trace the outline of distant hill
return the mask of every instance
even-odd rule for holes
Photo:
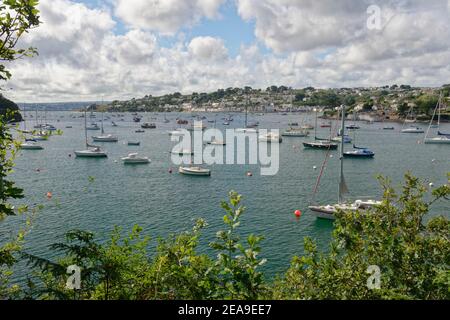
[[[7,111],[7,110],[14,111],[18,111],[19,109],[18,105],[12,101],[6,98],[1,94],[0,95],[0,114],[5,115]],[[7,119],[14,122],[19,122],[23,120],[22,116],[19,112],[15,113],[15,114],[13,119]]]
[[[32,111],[36,110],[41,111],[45,110],[50,111],[64,111],[79,110],[99,102],[92,101],[94,102],[74,102],[40,103],[20,103],[18,104],[21,110]]]

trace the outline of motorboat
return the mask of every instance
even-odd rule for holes
[[[145,123],[141,125],[141,128],[146,129],[156,129],[156,124],[152,123]]]
[[[108,134],[106,135],[98,136],[94,136],[92,137],[93,141],[98,142],[118,142],[118,137],[116,136],[110,135],[112,134]]]
[[[123,164],[146,164],[150,163],[150,159],[147,157],[141,157],[137,154],[139,153],[130,153],[127,157],[123,157],[121,160],[125,163]]]
[[[278,134],[271,132],[270,133],[264,134],[259,136],[259,140],[260,142],[275,143],[281,143],[282,141],[282,137]]]
[[[305,137],[309,136],[309,131],[307,130],[295,128],[296,129],[292,128],[288,129],[282,133],[282,136],[287,137]]]
[[[31,142],[20,143],[20,149],[27,150],[42,150],[45,149],[41,146],[35,143]]]
[[[422,129],[418,127],[409,127],[411,128],[404,129],[400,132],[405,133],[411,133],[416,134],[425,133],[424,129]]]
[[[199,167],[179,167],[179,173],[184,175],[199,176],[211,176],[211,171],[212,170]]]

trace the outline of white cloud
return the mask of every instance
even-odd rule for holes
[[[197,23],[204,17],[211,19],[217,17],[219,8],[225,0],[116,0],[116,5],[115,12],[118,17],[128,24],[134,27],[148,29],[158,31],[165,33],[173,34],[181,28],[187,26],[191,26]]]
[[[99,99],[103,94],[108,99],[125,99],[149,94],[156,95],[177,91],[184,92],[204,92],[232,86],[250,86],[262,88],[272,85],[331,87],[367,86],[400,83],[416,85],[437,86],[450,80],[450,22],[447,1],[418,2],[403,0],[402,6],[392,5],[387,0],[382,2],[383,30],[369,30],[365,28],[365,8],[352,0],[318,2],[311,0],[237,0],[239,12],[245,19],[255,19],[255,32],[260,42],[242,46],[236,56],[231,56],[223,40],[218,37],[201,36],[190,39],[184,34],[175,34],[169,47],[160,45],[160,33],[136,26],[119,35],[115,33],[116,25],[113,14],[109,9],[91,9],[85,5],[68,0],[40,0],[40,7],[43,24],[23,39],[23,46],[36,46],[40,53],[39,57],[17,61],[9,65],[14,76],[7,86],[13,88],[11,99],[18,101],[58,101]],[[190,8],[196,8],[198,16],[214,17],[221,1],[198,0],[189,2]],[[173,5],[176,1],[149,2],[152,6]],[[177,22],[176,27],[196,22],[191,16],[182,22]],[[263,44],[273,49],[276,53],[260,49]],[[313,22],[312,26],[299,20],[299,17]]]
[[[209,37],[197,37],[192,39],[188,46],[189,52],[196,58],[207,60],[220,60],[225,59],[228,55],[227,49],[225,47],[223,40],[217,38]]]

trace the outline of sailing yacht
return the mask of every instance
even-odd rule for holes
[[[315,111],[315,117],[314,136],[314,140],[316,141],[310,142],[304,142],[303,144],[305,148],[309,149],[330,150],[335,150],[338,148],[338,144],[330,141],[329,139],[325,140],[326,139],[319,139],[317,136],[317,108]]]
[[[363,200],[358,200],[353,203],[348,203],[344,201],[344,196],[348,191],[344,175],[344,143],[345,142],[341,141],[340,173],[340,181],[338,189],[338,203],[333,205],[312,205],[308,207],[318,218],[332,220],[336,219],[335,214],[341,210],[344,211],[353,211],[369,209],[382,203],[374,200],[361,201]],[[342,106],[342,133],[345,129],[345,108],[346,107]],[[320,182],[321,175],[320,175],[317,182],[315,192],[317,191],[317,188]]]
[[[109,134],[105,135],[104,127],[104,123],[103,118],[104,112],[102,112],[101,131],[102,135],[98,136],[93,136],[92,138],[94,142],[118,142],[118,137],[111,134]]]
[[[253,123],[249,124],[248,121],[248,96],[246,100],[245,111],[245,127],[236,129],[235,130],[236,133],[256,133],[259,131],[255,128],[257,128],[259,124],[257,123]],[[228,125],[230,119],[227,119]]]
[[[410,127],[405,129],[405,126],[408,122],[409,124],[416,123],[416,119],[408,119],[409,115],[412,114],[413,108],[411,107],[405,119],[405,120],[401,133],[406,133],[419,134],[424,133],[426,132],[422,129],[416,126],[410,126]]]
[[[102,158],[107,157],[107,153],[101,150],[101,148],[97,146],[89,145],[88,141],[87,132],[87,118],[86,114],[87,110],[85,108],[85,118],[84,116],[85,122],[85,139],[86,147],[87,149],[79,151],[75,151],[75,153],[76,157],[93,158]]]
[[[425,136],[424,141],[425,144],[450,144],[450,135],[444,134],[440,131],[441,116],[442,100],[442,93],[439,98],[438,103],[434,111],[433,116],[430,122],[430,125]],[[436,137],[430,138],[429,139],[429,134],[431,130],[432,127],[437,127],[438,134]],[[437,126],[433,126],[433,122],[437,112],[438,114],[438,119]]]

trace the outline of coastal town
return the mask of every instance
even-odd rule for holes
[[[417,88],[406,85],[394,85],[385,87],[359,88],[319,89],[311,87],[299,89],[283,86],[272,86],[265,89],[254,89],[250,87],[221,89],[211,93],[195,93],[184,95],[179,92],[156,97],[148,94],[142,98],[136,98],[126,101],[113,101],[108,107],[108,111],[133,112],[242,112],[247,108],[249,112],[262,113],[283,112],[281,113],[311,111],[316,108],[325,112],[323,117],[334,117],[336,113],[334,109],[343,104],[349,106],[351,111],[357,113],[360,119],[369,121],[398,120],[410,115],[418,121],[429,121],[441,93],[448,108],[442,111],[442,121],[450,120],[450,111],[448,107],[450,99],[450,85],[444,85],[439,88]]]

